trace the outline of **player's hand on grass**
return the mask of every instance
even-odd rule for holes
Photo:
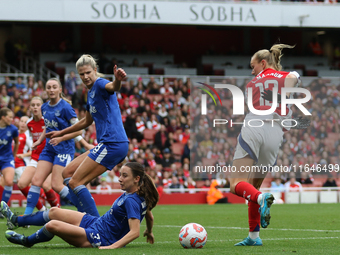
[[[154,242],[154,237],[153,233],[149,233],[148,230],[145,230],[143,236],[148,238],[147,239],[146,241],[151,244],[155,243]]]
[[[58,131],[53,131],[46,133],[46,138],[53,138],[61,136],[60,133],[62,132]]]

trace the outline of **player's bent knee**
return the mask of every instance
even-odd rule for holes
[[[72,190],[78,186],[80,185],[77,181],[72,178],[71,178],[69,182],[69,186]]]
[[[58,221],[56,220],[53,220],[49,221],[49,222],[45,224],[46,230],[54,234],[55,233],[58,231]]]
[[[51,207],[49,211],[49,214],[48,215],[51,220],[56,219],[57,216],[60,211],[61,210],[63,209],[56,207]]]

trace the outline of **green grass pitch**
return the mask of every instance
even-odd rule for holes
[[[91,254],[174,254],[293,254],[340,254],[340,210],[338,204],[327,204],[273,205],[271,211],[272,218],[270,226],[266,229],[262,229],[260,234],[264,245],[260,247],[234,247],[233,245],[248,235],[247,206],[243,204],[224,204],[220,205],[159,205],[153,211],[155,219],[154,233],[155,237],[155,245],[145,243],[145,238],[141,236],[125,248],[114,250],[82,249],[72,247],[56,237],[52,241],[36,245],[29,249],[9,243],[5,237],[6,225],[4,220],[0,220],[0,254],[26,255],[31,254],[37,255],[44,254],[54,255]],[[178,240],[178,235],[182,226],[190,222],[195,222],[204,226],[208,234],[208,240],[204,248],[188,250],[181,247]],[[27,235],[34,233],[38,228],[32,226],[28,229],[18,228],[17,232]],[[107,211],[110,207],[99,207],[100,215]],[[145,229],[144,221],[141,227],[141,234]],[[16,208],[16,211],[23,211],[23,208]]]

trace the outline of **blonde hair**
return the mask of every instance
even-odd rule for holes
[[[32,103],[33,100],[37,100],[41,101],[42,105],[44,103],[41,97],[37,96],[36,96],[32,98],[31,101]]]
[[[71,105],[72,105],[72,101],[66,98],[66,97],[63,93],[62,91],[59,95],[60,97]],[[62,87],[60,80],[56,78],[50,78],[46,83],[46,85],[48,81],[53,80],[51,81],[56,81],[60,87],[61,89]]]
[[[263,60],[266,60],[269,66],[273,66],[275,70],[279,71],[283,68],[282,67],[280,63],[281,57],[283,56],[282,51],[282,49],[287,48],[294,48],[295,46],[296,45],[293,46],[285,44],[275,44],[269,49],[271,50],[267,50],[265,49],[257,51],[253,56],[259,62]]]
[[[96,62],[96,58],[95,60],[91,55],[87,54],[83,54],[77,61],[76,64],[76,68],[78,71],[79,67],[81,67],[86,65],[90,65],[93,69],[93,70],[97,69],[96,75],[99,77],[104,77],[104,75],[105,74],[99,73],[99,68]]]

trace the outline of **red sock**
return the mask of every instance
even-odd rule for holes
[[[20,189],[20,190],[25,197],[27,197],[30,187],[31,186],[28,186],[22,189]]]
[[[258,190],[252,185],[246,182],[240,182],[236,185],[235,190],[236,195],[237,195],[255,203],[257,203],[257,199],[259,194],[261,194],[262,193]]]
[[[58,197],[57,193],[52,189],[47,192],[45,192],[47,199],[48,202],[50,203],[51,207],[59,207],[60,209],[59,195]]]
[[[0,200],[1,200],[4,189],[4,187],[0,185]]]
[[[260,222],[261,216],[260,218],[259,207],[261,206],[256,203],[249,201],[248,204],[248,216],[249,228],[249,232],[259,232],[260,230]]]
[[[28,193],[30,188],[30,186],[28,186],[22,189],[20,189],[20,190],[25,197],[27,198]],[[43,205],[41,201],[39,200],[41,199],[39,199],[36,205],[36,208],[39,210],[43,208]]]
[[[40,192],[40,197],[45,200],[46,198],[46,196],[43,189],[41,187]]]

